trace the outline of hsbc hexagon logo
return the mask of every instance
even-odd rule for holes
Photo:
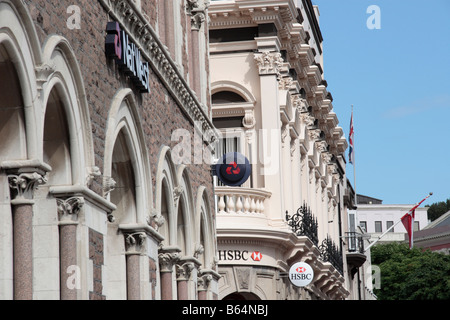
[[[306,272],[306,268],[304,267],[300,267],[296,268],[296,270],[298,273],[302,273]]]
[[[262,255],[259,251],[255,251],[251,254],[251,258],[255,261],[261,261],[262,257]]]

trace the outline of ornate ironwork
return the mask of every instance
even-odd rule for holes
[[[318,243],[318,224],[317,220],[311,212],[310,208],[304,203],[297,211],[293,216],[288,215],[290,214],[286,210],[286,220],[288,224],[291,228],[294,233],[298,236],[307,236],[317,247]]]
[[[342,253],[338,246],[332,241],[328,235],[327,234],[327,238],[323,240],[320,246],[319,245],[320,257],[324,262],[329,262],[337,269],[339,273],[343,274],[343,262]]]

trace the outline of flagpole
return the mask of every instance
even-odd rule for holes
[[[373,242],[368,245],[364,250],[365,253],[371,247],[375,244],[392,229],[398,224],[402,221],[403,218],[406,214],[404,216],[389,228],[383,233]],[[430,192],[428,196],[427,196],[414,206],[407,214],[419,207],[421,203],[422,203],[434,193]],[[414,228],[414,226],[413,225],[412,228],[412,232]]]
[[[383,237],[398,224],[403,220],[400,219],[394,224],[390,227],[383,233],[379,236],[378,237],[375,241],[369,244],[364,250],[364,252],[365,252],[371,248],[374,245]]]
[[[354,187],[355,197],[355,206],[357,206],[357,200],[356,183],[356,164],[355,157],[356,159],[355,152],[355,132],[353,131],[353,168]],[[351,105],[352,111],[352,120],[353,118],[353,104]],[[353,122],[353,127],[354,125],[354,120]],[[357,214],[356,215],[357,217]]]

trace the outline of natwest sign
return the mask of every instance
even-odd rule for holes
[[[118,64],[120,69],[127,75],[128,75],[140,92],[146,93],[150,93],[149,82],[149,63],[143,60],[139,48],[130,40],[128,35],[125,31],[121,30],[118,22],[107,22],[107,34],[105,44],[105,49],[107,57],[115,59]]]

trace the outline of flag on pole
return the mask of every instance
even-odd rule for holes
[[[401,220],[408,234],[409,244],[409,245],[410,250],[413,246],[413,238],[414,226],[415,212],[415,208],[417,207],[415,207],[412,209],[406,214],[401,218]]]
[[[413,241],[414,225],[415,213],[415,209],[419,207],[421,203],[425,201],[426,199],[432,195],[432,193],[430,193],[430,194],[413,207],[412,209],[401,218],[401,220],[408,234],[409,242],[409,248],[411,249],[413,246]]]
[[[349,142],[349,163],[353,164],[354,166],[354,138],[353,119],[353,111],[352,109],[350,125]]]

